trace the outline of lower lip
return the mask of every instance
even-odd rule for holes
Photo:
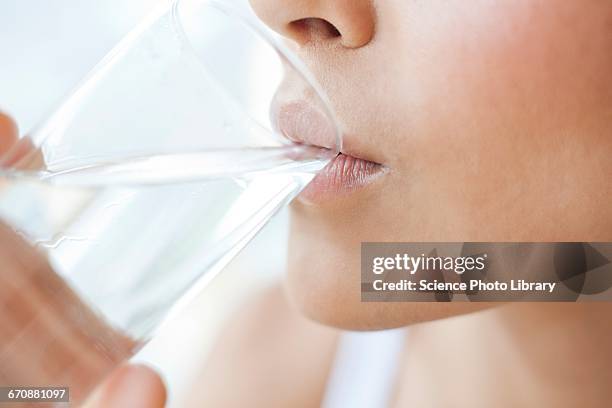
[[[319,202],[336,197],[346,195],[361,189],[374,181],[386,172],[386,168],[380,164],[360,159],[343,154],[339,154],[319,173],[315,176],[311,183],[300,194],[299,198],[307,202]]]

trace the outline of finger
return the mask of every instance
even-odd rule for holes
[[[52,270],[45,256],[30,245],[8,226],[0,222],[0,384],[30,384],[38,386],[70,386],[70,400],[81,402],[98,381],[108,375],[121,362],[132,356],[138,344],[110,326],[95,312],[90,309],[61,277]]]
[[[44,157],[40,149],[36,148],[32,142],[28,137],[19,138],[18,126],[10,116],[4,113],[0,112],[0,167],[8,167],[23,170],[41,170],[45,168],[45,164]]]
[[[18,138],[18,129],[16,124],[11,117],[4,113],[0,112],[0,156],[6,153],[16,142]]]
[[[12,168],[22,170],[42,170],[46,168],[44,157],[42,151],[38,148],[35,147],[29,137],[23,137],[16,142],[5,155],[0,154],[0,167]]]
[[[164,408],[166,401],[166,390],[162,380],[152,369],[142,365],[137,365],[132,364],[123,366],[116,370],[111,376],[95,393],[90,402],[85,405],[86,408],[126,407],[133,408]]]

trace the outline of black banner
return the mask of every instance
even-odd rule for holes
[[[362,301],[416,301],[435,302],[468,301],[612,301],[612,243],[589,243],[577,242],[555,243],[470,243],[361,243],[361,283]]]

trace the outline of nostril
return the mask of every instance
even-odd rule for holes
[[[306,18],[294,21],[289,24],[289,28],[295,36],[295,38],[299,38],[298,42],[303,43],[328,40],[341,37],[341,33],[334,25],[323,19],[319,18]]]

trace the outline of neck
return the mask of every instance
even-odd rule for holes
[[[471,402],[465,406],[473,406],[474,398],[480,399],[483,406],[499,406],[499,400],[510,406],[553,406],[557,407],[602,406],[612,398],[612,374],[609,368],[612,363],[612,326],[610,322],[612,303],[581,303],[553,304],[518,303],[505,305],[488,311],[416,326],[411,332],[400,388],[416,393],[436,386],[435,401],[422,406],[457,406],[458,401]],[[423,398],[423,402],[427,401],[432,394]],[[441,402],[438,398],[450,398]]]

